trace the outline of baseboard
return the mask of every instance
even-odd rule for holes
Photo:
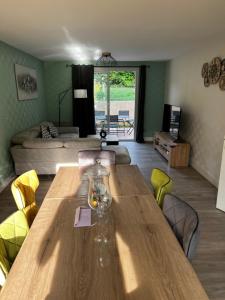
[[[153,137],[144,137],[144,141],[149,142],[153,142]]]
[[[0,186],[0,192],[2,192],[8,185],[16,176],[16,175],[12,173],[12,174],[7,177],[6,179],[2,180],[2,182]]]
[[[190,162],[190,166],[194,169],[202,176],[214,186],[214,187],[218,189],[218,181],[216,181],[216,179],[212,176],[211,175],[207,170],[202,169],[200,165],[199,164],[192,161]]]

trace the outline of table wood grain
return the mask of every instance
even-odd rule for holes
[[[1,294],[1,299],[77,299],[104,300],[137,299],[141,300],[178,299],[197,300],[208,299],[192,267],[186,257],[157,205],[151,192],[142,194],[134,187],[135,193],[126,195],[120,182],[120,188],[115,190],[112,206],[107,217],[98,225],[87,228],[73,228],[75,209],[84,198],[74,194],[74,187],[68,174],[74,178],[76,170],[65,169],[58,173],[50,189],[51,193],[45,198],[37,216],[23,245],[13,265]],[[59,183],[58,175],[61,182],[67,182],[71,187],[71,194],[67,189],[65,197],[54,197],[54,189],[58,195],[60,189],[53,186]],[[119,167],[115,176],[123,178],[126,167]],[[96,242],[96,237],[100,231],[104,236],[103,242]],[[133,169],[133,174],[137,174],[137,168],[131,166],[129,170]]]
[[[146,184],[140,171],[137,166],[129,165],[116,165],[109,168],[110,176],[110,187],[112,195],[128,195],[143,194],[147,194],[151,193],[151,192]],[[87,194],[87,181],[82,181],[80,174],[79,169],[75,167],[70,167],[66,168],[60,168],[45,198],[66,198],[77,197],[82,196]]]

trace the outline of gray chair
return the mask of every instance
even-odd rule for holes
[[[191,260],[195,254],[199,238],[199,220],[197,212],[189,205],[185,202],[175,196],[170,194],[166,194],[164,200],[162,210],[166,218],[184,251],[185,255]]]
[[[96,160],[100,160],[102,165],[105,166],[114,165],[115,163],[115,152],[110,150],[83,150],[78,152],[78,160],[79,166],[81,169],[84,168],[91,166],[95,164]]]

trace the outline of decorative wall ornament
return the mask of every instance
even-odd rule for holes
[[[219,86],[221,90],[225,90],[225,59],[223,59],[222,61],[220,57],[216,57],[212,59],[211,63],[204,63],[202,67],[201,74],[204,79],[204,86],[207,87],[211,85],[209,84],[215,84],[219,82]]]
[[[204,76],[204,86],[207,87],[210,85],[210,81],[207,75],[205,78]]]
[[[15,74],[16,78],[17,92],[18,100],[24,100],[33,99],[38,97],[37,82],[37,77],[36,70],[31,68],[26,67],[21,65],[15,64]]]
[[[216,84],[219,80],[221,72],[221,59],[219,57],[215,57],[211,62],[209,66],[208,75],[209,79],[211,84]]]
[[[208,63],[204,63],[202,69],[202,76],[203,78],[208,77],[208,72],[209,64]]]
[[[225,90],[225,73],[221,75],[219,82],[219,86],[221,90]]]
[[[222,76],[225,72],[225,60],[224,58],[221,62],[221,74]]]

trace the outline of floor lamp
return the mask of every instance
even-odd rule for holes
[[[86,137],[86,129],[85,131],[86,126],[85,122],[85,118],[83,117],[85,114],[86,101],[82,101],[85,99],[87,99],[87,89],[74,89],[74,95],[75,101],[79,101],[78,105],[79,109],[79,112],[82,117],[83,118],[78,117],[79,129],[79,137]]]
[[[58,120],[59,128],[61,125],[61,105],[64,99],[68,93],[68,92],[72,90],[72,87],[69,87],[58,94]],[[74,89],[74,98],[77,99],[86,99],[87,97],[87,89]]]
[[[72,87],[69,88],[64,90],[58,94],[58,125],[60,128],[61,124],[61,105],[65,97],[68,93],[68,92],[72,90]]]

